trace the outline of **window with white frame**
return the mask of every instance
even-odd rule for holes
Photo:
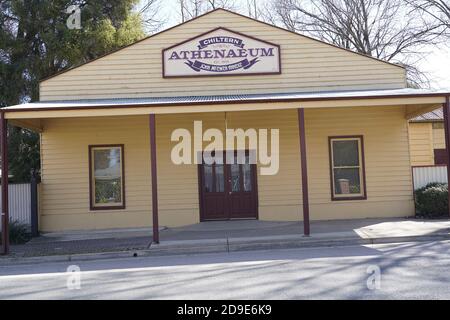
[[[359,200],[366,199],[364,158],[363,141],[363,136],[346,136],[344,137],[330,137],[329,139],[331,180],[332,194],[332,200]]]
[[[123,145],[106,145],[102,146],[89,146],[90,166],[90,199],[91,209],[96,210],[121,209],[125,208],[124,190],[123,153]]]

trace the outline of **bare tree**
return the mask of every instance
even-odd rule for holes
[[[450,2],[447,0],[406,0],[407,3],[411,5],[415,9],[417,9],[425,13],[425,23],[429,23],[430,19],[432,19],[430,23],[434,24],[438,27],[441,27],[437,31],[438,34],[443,35],[450,36]]]
[[[231,10],[235,10],[236,6],[236,4],[234,0],[207,0],[206,2],[208,3],[209,7],[209,9],[215,9],[222,8]]]
[[[248,16],[255,19],[260,19],[261,15],[262,17],[261,6],[261,0],[247,0],[246,3],[247,8]]]
[[[410,80],[415,85],[423,84],[427,81],[414,65],[423,57],[423,47],[436,42],[436,36],[432,33],[438,28],[434,25],[423,23],[417,10],[412,10],[404,0],[316,0],[312,1],[296,0],[273,0],[272,5],[281,23],[290,30],[302,32],[329,43],[367,55],[395,63],[401,63],[408,68]]]
[[[260,20],[268,23],[277,24],[277,17],[273,13],[271,9],[271,0],[246,0],[246,3],[243,4],[246,5],[246,11],[248,16],[254,19]]]
[[[236,0],[178,0],[179,14],[180,14],[181,22],[185,22],[189,20],[197,17],[207,12],[208,11],[216,9],[221,8],[232,10],[236,9]]]
[[[142,16],[143,26],[147,33],[154,33],[158,31],[162,28],[166,21],[165,17],[161,17],[161,6],[162,0],[146,0],[142,1],[142,5],[139,9],[139,14]]]

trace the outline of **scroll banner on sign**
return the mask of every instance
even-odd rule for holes
[[[256,58],[250,61],[247,59],[231,64],[227,65],[214,65],[201,62],[197,60],[193,62],[190,60],[184,63],[197,72],[199,72],[202,70],[212,72],[228,72],[241,69],[248,69],[260,61]]]

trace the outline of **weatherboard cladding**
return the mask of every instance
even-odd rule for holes
[[[152,224],[152,193],[149,125],[148,116],[130,116],[126,117],[91,117],[64,119],[45,119],[43,123],[45,130],[42,134],[42,164],[43,182],[41,186],[41,225],[43,231],[147,227]],[[404,118],[404,108],[387,106],[376,108],[305,109],[308,169],[311,216],[313,220],[365,218],[370,217],[396,217],[414,214],[408,145],[407,124]],[[226,118],[229,128],[283,128],[280,132],[280,172],[274,176],[258,176],[259,219],[263,220],[296,221],[302,218],[302,198],[299,139],[297,110],[272,110],[268,111],[258,111],[185,114],[181,116],[157,115],[156,141],[157,145],[158,191],[160,226],[176,226],[193,224],[199,222],[198,174],[196,165],[178,166],[169,161],[173,145],[170,140],[171,133],[178,128],[187,128],[193,134],[193,121],[202,119],[204,128],[217,128],[224,132]],[[104,144],[120,143],[125,145],[126,197],[127,207],[125,211],[108,211],[94,214],[89,209],[89,193],[88,189],[89,173],[88,145]],[[353,201],[337,204],[331,201],[328,152],[328,136],[364,134],[368,201]]]
[[[40,101],[93,99],[189,96],[212,96],[272,93],[341,91],[356,90],[398,89],[407,87],[404,68],[345,50],[236,14],[223,10],[217,10],[164,32],[158,34],[111,54],[43,81],[40,85]],[[207,78],[162,78],[162,53],[164,49],[219,27],[224,27],[236,32],[268,42],[281,46],[282,74],[237,76]]]

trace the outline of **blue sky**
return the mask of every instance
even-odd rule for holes
[[[431,86],[436,89],[450,89],[450,46],[446,47],[442,46],[441,48],[430,48],[425,57],[418,65],[421,71],[425,72],[431,83]],[[181,21],[178,12],[177,0],[161,0],[162,11],[161,15],[166,18],[166,24],[164,25],[164,29],[176,25]],[[245,8],[246,0],[236,0],[236,4],[242,8]],[[245,9],[241,11],[245,13]],[[145,2],[145,0],[140,1]]]

